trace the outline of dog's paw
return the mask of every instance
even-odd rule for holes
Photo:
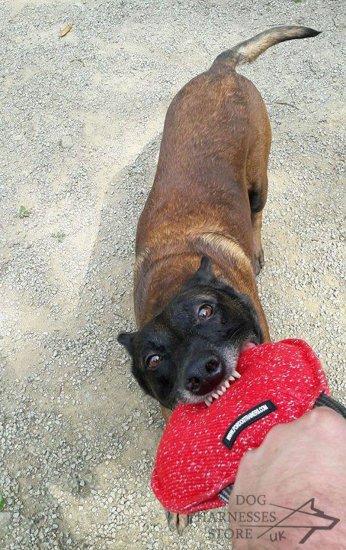
[[[166,511],[168,526],[171,531],[178,532],[179,535],[181,535],[187,526],[190,524],[191,520],[191,516],[183,514],[178,514]]]
[[[262,246],[257,253],[257,251],[256,250],[254,257],[254,265],[255,275],[258,275],[263,267],[264,265],[264,252]]]

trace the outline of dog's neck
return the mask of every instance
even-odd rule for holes
[[[142,326],[159,313],[181,289],[197,270],[200,264],[201,257],[206,255],[211,259],[215,276],[241,293],[245,293],[251,298],[258,313],[265,339],[269,339],[268,331],[263,312],[259,301],[253,268],[252,257],[246,254],[236,240],[218,233],[211,232],[199,234],[195,238],[191,237],[183,242],[153,250],[147,249],[137,257],[135,272],[135,290],[136,318],[138,327]]]

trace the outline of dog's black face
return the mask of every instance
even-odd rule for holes
[[[240,294],[214,277],[209,258],[203,258],[200,268],[179,293],[158,316],[153,319],[138,332],[132,333],[121,333],[118,338],[119,342],[126,347],[132,358],[132,372],[143,389],[167,408],[173,408],[178,402],[193,403],[203,401],[225,383],[234,371],[241,347],[248,341],[258,344],[262,342],[262,336],[256,312],[248,297]]]

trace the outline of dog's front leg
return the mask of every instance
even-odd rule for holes
[[[183,532],[190,522],[190,516],[183,514],[178,514],[167,511],[166,510],[166,514],[168,526],[171,531],[177,531],[179,535]],[[172,411],[161,405],[160,405],[163,418],[164,418],[165,424],[167,424],[172,413]]]
[[[167,521],[170,530],[173,531],[177,531],[180,536],[189,524],[191,521],[191,516],[184,514],[179,514],[166,511]]]
[[[160,405],[162,415],[165,422],[165,424],[167,424],[169,420],[171,413],[172,415],[172,410],[171,410],[167,408],[162,405]]]

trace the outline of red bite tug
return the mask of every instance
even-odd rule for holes
[[[223,506],[227,500],[231,487],[235,480],[240,460],[247,450],[258,447],[273,426],[294,421],[315,406],[338,404],[329,398],[329,390],[326,378],[318,358],[308,344],[301,340],[291,339],[275,343],[267,343],[247,349],[240,355],[236,369],[242,376],[235,380],[226,392],[208,406],[204,403],[192,405],[178,405],[174,410],[159,444],[151,484],[154,493],[163,506],[171,512],[187,514]]]

